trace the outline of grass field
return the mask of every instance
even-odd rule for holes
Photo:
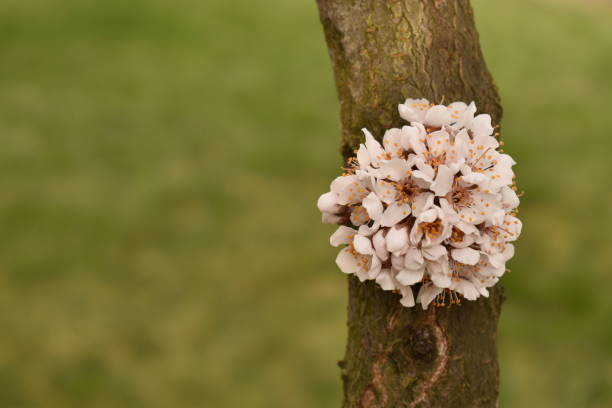
[[[342,357],[345,338],[346,282],[333,263],[335,251],[326,244],[331,227],[320,225],[314,202],[338,171],[339,120],[331,69],[313,0],[224,1],[220,0],[3,0],[0,4],[0,226],[0,407],[254,407],[339,407],[341,395],[337,360]],[[504,99],[506,150],[517,159],[520,185],[526,192],[520,212],[526,227],[505,281],[507,298],[500,326],[501,407],[601,408],[612,406],[612,231],[612,147],[609,106],[612,93],[612,8],[601,3],[542,0],[473,0],[484,52]]]

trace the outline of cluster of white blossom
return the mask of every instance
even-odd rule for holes
[[[344,174],[332,181],[330,191],[319,197],[318,204],[324,223],[341,225],[329,240],[333,246],[346,245],[337,256],[336,263],[343,272],[356,275],[361,281],[375,280],[381,288],[401,294],[401,304],[407,307],[415,306],[413,287],[419,292],[415,299],[425,310],[433,300],[436,306],[459,303],[460,297],[470,300],[489,295],[487,288],[497,283],[506,270],[506,263],[514,254],[513,242],[519,235],[523,224],[515,217],[519,203],[512,167],[515,163],[511,157],[501,151],[488,113],[476,115],[476,105],[457,102],[447,105],[435,105],[424,99],[409,99],[399,106],[399,115],[411,125],[385,131],[382,145],[364,128],[365,141],[349,161]]]

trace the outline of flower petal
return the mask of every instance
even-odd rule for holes
[[[451,190],[456,172],[456,171],[452,169],[445,165],[440,165],[438,168],[438,172],[435,180],[430,189],[434,192],[436,196],[443,196],[447,194]]]
[[[381,230],[374,235],[372,240],[373,244],[376,254],[382,261],[386,261],[389,257],[389,253],[386,248],[386,240],[384,235],[385,231]]]
[[[366,210],[370,218],[374,220],[379,220],[382,215],[383,211],[383,206],[381,201],[377,194],[371,192],[363,201],[363,206]]]
[[[391,183],[383,180],[378,180],[375,185],[375,189],[376,193],[381,200],[382,201],[387,204],[390,204],[394,202],[396,197],[397,193],[396,187]]]
[[[431,284],[427,284],[422,286],[417,296],[417,302],[421,303],[423,310],[426,310],[429,304],[441,293],[443,289]]]
[[[441,258],[447,255],[447,251],[445,247],[442,245],[433,245],[435,246],[426,247],[422,248],[422,253],[424,258],[433,261],[439,260]]]
[[[382,263],[380,259],[376,256],[373,256],[371,262],[370,268],[368,272],[367,271],[367,276],[369,280],[373,280],[377,277],[380,272],[382,267]]]
[[[371,161],[369,153],[366,148],[364,144],[361,144],[360,147],[357,152],[357,158],[359,165],[361,169],[367,168],[370,165]]]
[[[380,227],[380,223],[376,222],[371,226],[370,226],[366,224],[360,226],[358,230],[358,232],[360,235],[368,237],[372,235],[378,231]]]
[[[356,273],[362,270],[359,262],[360,260],[351,252],[351,248],[347,247],[340,251],[336,259],[336,263],[342,272],[349,274]]]
[[[324,212],[323,214],[322,212],[322,223],[325,224],[340,224],[346,221],[346,217],[328,213]]]
[[[317,206],[321,212],[336,213],[340,211],[342,207],[337,203],[337,195],[331,192],[326,193],[321,195],[317,202]]]
[[[405,218],[411,213],[411,208],[409,204],[402,203],[402,204],[397,203],[393,203],[387,207],[383,214],[381,218],[381,226],[385,227],[389,227],[394,225],[398,223]]]
[[[507,186],[503,186],[501,190],[501,197],[503,208],[507,210],[511,210],[517,207],[521,203],[516,193],[511,188]]]
[[[450,288],[460,294],[464,297],[469,300],[476,300],[480,296],[479,292],[472,282],[464,279],[457,279],[453,281],[453,282]]]
[[[425,261],[422,254],[421,250],[415,247],[410,247],[406,252],[405,256],[404,265],[407,269],[417,269],[423,267]]]
[[[354,238],[353,242],[355,250],[359,253],[365,255],[373,255],[374,251],[370,239],[364,236],[357,234]]]
[[[389,269],[382,269],[376,278],[376,281],[383,290],[393,290],[396,288],[391,275],[391,270]]]
[[[437,127],[441,127],[447,125],[451,123],[451,114],[446,106],[442,105],[437,105],[430,108],[427,112],[425,116],[425,123],[430,126]]]
[[[400,181],[406,178],[410,175],[411,171],[411,167],[406,160],[396,157],[382,164],[378,172],[378,178],[384,178],[389,179],[395,181]]]
[[[380,160],[382,160],[385,152],[380,144],[367,129],[363,128],[362,131],[365,135],[365,145],[370,155],[371,164],[377,168],[380,164]]]
[[[419,282],[423,279],[425,269],[424,267],[416,270],[405,269],[400,271],[396,276],[396,280],[402,284],[407,286],[415,284]]]
[[[424,99],[407,99],[404,104],[398,105],[398,109],[400,116],[404,119],[410,122],[423,122],[426,112],[430,105],[428,100]]]
[[[492,135],[494,129],[491,125],[491,116],[487,114],[481,114],[476,116],[473,120],[471,124],[470,129],[473,133],[475,137],[484,136],[488,136]]]
[[[452,258],[459,262],[463,264],[470,265],[475,265],[479,262],[480,258],[480,252],[471,248],[467,247],[466,248],[452,249],[451,254]]]
[[[344,226],[340,226],[332,235],[330,238],[330,244],[335,247],[342,245],[348,244],[352,242],[357,231],[351,228]]]
[[[402,148],[401,144],[402,132],[399,128],[393,128],[386,131],[383,140],[383,145],[386,152],[392,156],[390,157],[396,157],[402,155]]]
[[[412,307],[415,305],[415,301],[413,293],[411,287],[401,287],[400,290],[402,297],[400,301],[401,304],[405,307]]]
[[[407,246],[408,242],[408,235],[407,231],[405,227],[399,228],[396,226],[390,228],[386,236],[386,246],[388,251],[392,253],[400,252]]]

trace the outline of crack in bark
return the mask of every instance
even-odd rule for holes
[[[448,342],[444,331],[437,321],[436,314],[436,308],[432,308],[431,312],[428,316],[427,321],[432,327],[434,336],[436,340],[437,351],[438,357],[431,375],[429,379],[423,383],[418,395],[410,405],[409,408],[415,408],[417,405],[426,400],[429,392],[440,379],[444,373],[449,359]]]
[[[386,389],[384,386],[384,377],[382,373],[382,366],[386,358],[386,354],[381,353],[372,364],[371,372],[372,374],[372,378],[370,383],[363,393],[361,400],[361,404],[362,408],[369,408],[384,407],[388,401],[388,397]]]

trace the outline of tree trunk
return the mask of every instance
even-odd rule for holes
[[[341,109],[342,131],[342,151],[345,157],[351,156],[362,140],[361,128],[366,127],[380,138],[385,129],[404,125],[397,111],[397,105],[406,99],[423,97],[435,102],[475,101],[480,112],[490,113],[495,124],[502,118],[499,98],[482,56],[469,0],[317,0],[333,65]],[[344,407],[431,407],[475,408],[497,406],[499,375],[496,346],[496,331],[502,300],[501,288],[492,288],[490,297],[448,308],[431,307],[423,312],[418,305],[411,309],[400,306],[399,295],[381,290],[374,282],[360,283],[355,277],[349,277],[348,340],[345,359],[340,363],[344,385]]]

